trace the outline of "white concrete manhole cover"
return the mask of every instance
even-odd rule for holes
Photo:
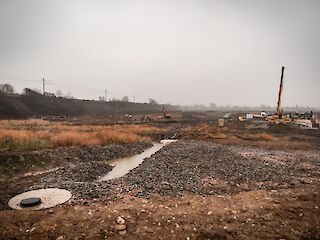
[[[21,210],[36,210],[50,208],[63,203],[67,201],[71,198],[72,194],[68,191],[63,189],[53,188],[49,188],[45,189],[41,189],[25,192],[16,196],[11,199],[10,200],[8,204],[10,208]],[[27,205],[30,204],[29,206]]]

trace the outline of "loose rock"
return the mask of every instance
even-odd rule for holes
[[[119,231],[119,235],[124,235],[128,232],[125,230],[121,231]]]
[[[126,225],[122,224],[117,224],[115,227],[116,230],[118,231],[122,231],[126,229]]]
[[[120,216],[119,215],[116,219],[116,223],[121,225],[125,224],[125,219]]]

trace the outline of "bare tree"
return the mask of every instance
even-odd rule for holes
[[[63,94],[62,90],[58,89],[57,91],[56,89],[56,96],[58,97],[62,97],[63,95]]]
[[[129,100],[128,96],[124,96],[123,98],[122,96],[122,101],[125,102],[129,102]]]
[[[151,98],[149,98],[149,104],[157,104],[159,103],[155,100]]]
[[[9,84],[2,84],[4,85],[0,85],[0,91],[1,91],[8,94],[14,94],[15,91],[14,90],[13,86]]]
[[[110,100],[113,102],[119,102],[120,100],[118,98],[114,97]]]

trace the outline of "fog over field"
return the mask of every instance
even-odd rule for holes
[[[97,99],[108,91],[108,98],[128,96],[131,100],[146,101],[150,97],[162,103],[183,104],[208,103],[256,106],[262,104],[276,106],[281,67],[285,65],[283,105],[319,107],[320,71],[320,1],[273,0],[265,1],[243,0],[214,1],[202,0],[137,0],[54,0],[0,0],[0,84],[9,83],[19,92],[25,87],[36,89],[42,89],[41,81],[43,77],[47,80],[46,91],[53,92],[59,89],[78,98]]]

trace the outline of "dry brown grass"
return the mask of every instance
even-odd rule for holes
[[[149,133],[159,133],[165,131],[155,127],[144,125],[112,125],[108,126],[84,125],[77,126],[64,124],[65,123],[51,123],[47,121],[38,120],[16,121],[2,120],[0,123],[0,151],[13,150],[27,150],[45,148],[50,148],[60,146],[95,146],[116,143],[123,144],[136,142],[140,140],[150,141]]]
[[[51,124],[49,123],[51,122],[39,119],[30,119],[28,120],[0,120],[0,127],[3,128],[7,128],[24,127],[42,126],[47,126]]]
[[[66,132],[61,132],[55,135],[52,139],[53,144],[56,146],[82,146],[80,145],[92,146],[108,144],[113,143],[122,143],[120,144],[136,142],[142,138],[138,135],[133,133],[128,133],[113,131],[90,132],[85,133],[81,132],[76,132],[68,131]]]

